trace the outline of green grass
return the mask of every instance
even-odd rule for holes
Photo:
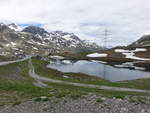
[[[138,95],[136,96],[140,95],[138,96],[143,95],[150,95],[149,93],[143,93],[129,92],[115,91],[102,90],[94,88],[77,87],[77,86],[66,85],[62,84],[48,83],[50,87],[51,85],[52,87],[63,91],[65,91],[60,93],[63,93],[65,95],[64,93],[69,92],[71,92],[68,94],[74,94],[76,92],[78,94],[83,95],[89,93],[93,93],[98,95],[110,97],[123,98],[124,96],[131,95]]]
[[[15,105],[18,104],[25,99],[28,98],[28,99],[33,97],[40,96],[44,94],[48,94],[48,90],[36,87],[32,84],[33,80],[33,79],[29,77],[28,72],[29,71],[28,66],[28,60],[20,62],[9,64],[8,65],[0,66],[0,105],[7,104],[11,103]]]
[[[29,99],[36,98],[38,99],[42,96],[50,97],[53,96],[57,98],[68,97],[66,98],[76,99],[80,98],[83,95],[87,95],[85,94],[92,93],[98,95],[110,97],[123,98],[127,95],[150,95],[149,93],[143,93],[129,92],[111,91],[101,90],[93,88],[87,88],[74,86],[61,84],[51,83],[47,83],[49,87],[47,88],[43,88],[37,87],[33,85],[33,79],[29,77],[28,72],[29,71],[28,66],[28,61],[22,61],[24,62],[20,62],[7,65],[3,66],[0,66],[0,105],[11,104],[15,105],[20,104],[20,103]],[[149,89],[149,79],[141,80],[129,81],[126,83],[114,83],[107,81],[104,80],[100,78],[88,76],[83,74],[77,73],[79,74],[71,73],[63,73],[55,70],[49,69],[45,67],[48,63],[48,62],[40,60],[34,59],[32,59],[33,64],[35,68],[36,73],[37,73],[42,76],[45,76],[50,78],[57,79],[74,82],[84,83],[89,84],[108,85],[108,86],[129,87],[145,89]],[[8,75],[13,75],[16,74],[18,75],[17,76],[22,76],[23,78],[22,80],[18,79],[12,79],[13,76],[7,76]],[[69,76],[69,78],[64,78],[63,75]],[[17,74],[15,71],[20,72]],[[7,77],[5,78],[6,75]]]
[[[29,78],[28,75],[28,61],[26,60],[27,61],[17,62],[19,63],[14,63],[6,65],[0,66],[0,79],[16,80],[23,80]]]
[[[101,103],[104,101],[100,98],[99,97],[96,101],[96,102]]]
[[[17,59],[15,58],[3,56],[0,55],[0,60],[1,62],[6,61],[11,61]]]
[[[47,83],[49,86],[49,88],[40,88],[35,86],[29,81],[19,82],[21,81],[1,81],[0,84],[0,91],[3,96],[5,96],[5,94],[10,95],[6,97],[5,104],[4,101],[1,101],[0,102],[0,105],[2,105],[6,104],[11,103],[14,105],[18,104],[29,99],[34,98],[41,98],[39,97],[44,96],[48,97],[48,98],[53,96],[57,98],[61,98],[64,97],[73,99],[77,99],[81,97],[83,95],[87,95],[85,94],[91,93],[102,96],[112,97],[123,98],[127,95],[134,95],[138,96],[145,95],[150,95],[150,94],[141,93],[129,92],[111,91],[101,90],[93,88],[88,88],[72,86],[68,85],[60,84],[51,83]],[[0,101],[2,99],[3,100],[2,96],[1,96]]]
[[[33,99],[35,100],[33,101],[38,102],[45,102],[49,100],[49,98],[48,97],[44,98],[38,97]]]
[[[146,97],[139,97],[135,96],[133,97],[134,96],[129,97],[128,101],[129,100],[131,102],[140,104],[138,103],[149,104],[150,104],[150,98]]]
[[[2,104],[6,104],[10,103],[15,104],[20,103],[26,100],[30,99],[34,97],[39,97],[44,95],[46,96],[50,96],[49,91],[50,90],[46,88],[42,89],[44,88],[35,87],[31,82],[27,81],[22,82],[18,81],[4,81],[4,80],[0,82],[0,92],[1,96],[0,101],[0,105]],[[4,98],[2,98],[6,95],[8,95],[6,99],[5,97],[5,101]],[[15,98],[13,97],[17,97],[17,99]],[[4,101],[2,101],[3,99]]]
[[[19,82],[21,81],[1,81],[0,84],[0,91],[13,91],[11,92],[16,91],[21,93],[19,94],[24,94],[24,96],[26,96],[30,95],[31,97],[34,96],[42,96],[43,94],[47,94],[48,92],[48,90],[34,86],[31,82],[27,81],[21,82],[23,81]]]

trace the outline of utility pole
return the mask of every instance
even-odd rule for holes
[[[104,47],[107,48],[107,43],[108,35],[111,35],[107,33],[110,32],[106,29],[105,28],[104,35]]]
[[[108,35],[110,35],[108,30],[106,28],[103,35],[104,35],[104,45],[103,45],[106,50],[107,48],[107,40],[108,42],[107,38],[108,40]],[[104,71],[103,75],[104,73],[104,79],[106,79],[106,65],[104,63],[103,67],[104,65],[103,70],[104,68],[103,72]]]

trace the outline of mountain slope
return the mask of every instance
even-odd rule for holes
[[[46,55],[50,53],[56,53],[62,51],[80,52],[83,51],[91,51],[100,50],[101,48],[94,43],[91,43],[80,40],[77,36],[72,33],[62,32],[64,31],[58,31],[48,32],[44,29],[39,27],[33,26],[29,26],[20,31],[21,29],[17,26],[14,24],[4,25],[6,24],[0,24],[0,55],[4,56],[8,56],[13,57],[11,56],[17,57],[15,56],[21,57],[27,55]]]
[[[150,35],[145,35],[138,40],[129,45],[129,47],[149,47],[150,45]]]

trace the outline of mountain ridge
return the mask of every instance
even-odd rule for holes
[[[81,40],[79,37],[72,33],[69,33],[61,31],[56,31],[48,32],[43,28],[35,26],[28,26],[24,28],[21,31],[21,28],[15,24],[8,24],[8,25],[1,23],[0,26],[0,52],[2,56],[7,56],[12,57],[12,56],[16,57],[17,56],[21,57],[27,55],[46,55],[50,53],[56,53],[64,51],[78,52],[87,51],[94,51],[102,49],[96,44],[94,43],[91,43]]]
[[[129,45],[129,47],[150,47],[150,35],[145,35],[141,37],[141,38]]]

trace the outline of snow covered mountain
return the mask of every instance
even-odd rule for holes
[[[82,40],[72,33],[62,32],[64,31],[58,31],[48,32],[44,29],[39,27],[33,26],[29,26],[23,29],[15,24],[10,24],[6,25],[2,23],[0,25],[0,55],[10,56],[14,56],[33,55],[45,55],[51,53],[61,52],[64,51],[78,52],[85,51],[91,51],[100,50],[101,48],[97,45],[94,43],[90,43]]]
[[[8,24],[8,27],[13,30],[18,31],[20,31],[24,28],[17,25],[18,24],[10,23],[12,24]]]

